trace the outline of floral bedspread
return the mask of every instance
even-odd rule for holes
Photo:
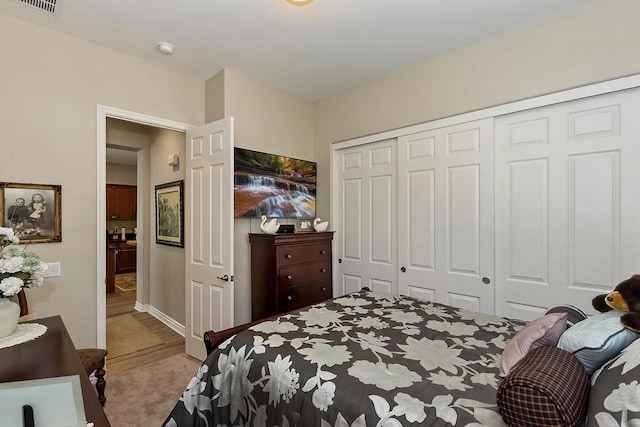
[[[442,426],[504,426],[496,405],[496,391],[499,381],[497,363],[507,341],[525,323],[407,297],[362,291],[307,308],[252,327],[232,337],[211,353],[190,382],[165,422],[164,426],[247,426],[352,427],[379,426],[389,427],[417,425]]]

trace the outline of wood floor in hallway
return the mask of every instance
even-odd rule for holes
[[[161,343],[152,347],[113,357],[107,356],[106,372],[114,374],[122,372],[138,366],[144,365],[179,354],[185,354],[184,338],[148,313],[139,312],[134,309],[136,294],[135,290],[122,292],[116,287],[116,292],[107,294],[106,301],[106,319],[119,316],[130,315],[159,339]],[[115,282],[118,283],[118,275]]]

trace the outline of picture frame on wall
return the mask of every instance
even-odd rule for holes
[[[166,245],[180,247],[184,247],[184,216],[183,195],[184,181],[180,180],[155,186],[156,239],[156,243]]]
[[[0,210],[4,216],[1,223],[4,227],[13,229],[15,235],[19,238],[21,243],[45,243],[62,241],[61,230],[61,185],[22,183],[12,183],[0,182]]]

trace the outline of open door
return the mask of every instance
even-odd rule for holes
[[[233,118],[230,117],[186,131],[186,139],[185,232],[186,264],[185,268],[186,304],[185,347],[186,353],[200,360],[206,359],[206,352],[203,341],[203,333],[208,330],[220,330],[232,327],[234,318],[233,251]]]

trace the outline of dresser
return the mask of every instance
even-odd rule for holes
[[[332,253],[331,244],[334,232],[313,233],[261,234],[250,234],[251,258],[252,320],[258,320],[332,298]]]

